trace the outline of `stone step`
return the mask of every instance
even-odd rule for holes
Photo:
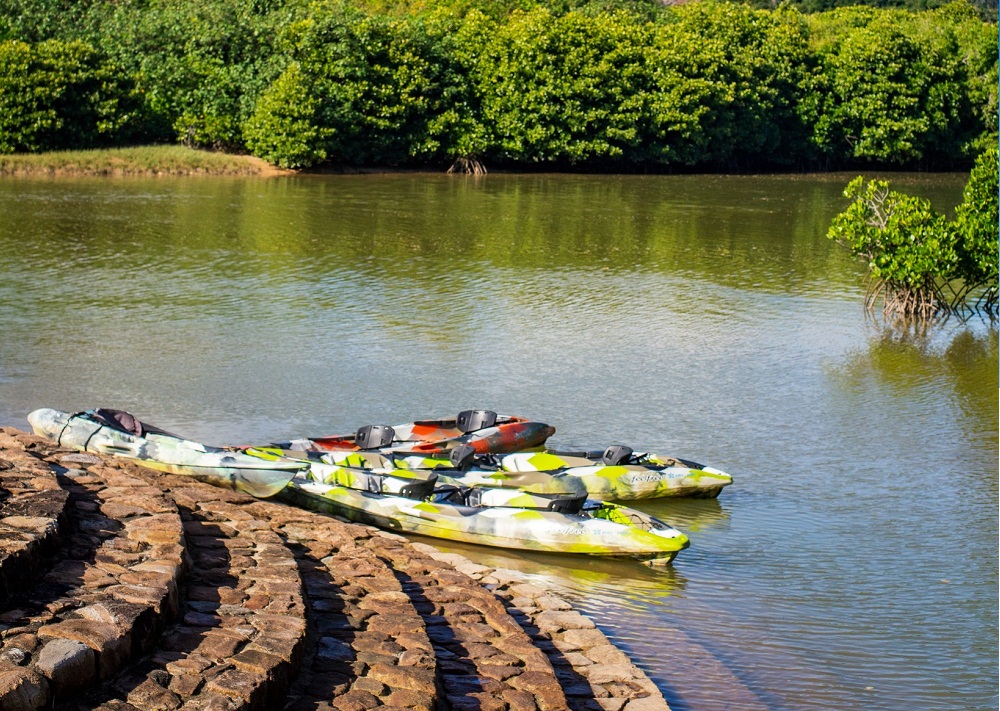
[[[0,432],[0,541],[11,540],[12,562],[0,557],[0,708],[80,710],[363,711],[374,709],[517,711],[669,711],[658,690],[586,618],[571,611],[569,604],[510,571],[488,568],[389,533],[334,517],[213,487],[188,478],[152,472],[126,460],[65,452],[23,433]]]
[[[301,592],[301,583],[294,555],[267,522],[249,511],[253,498],[195,482],[183,477],[141,473],[175,501],[181,511],[189,563],[187,581],[180,606],[180,619],[163,634],[154,652],[106,686],[99,698],[93,698],[90,708],[111,709],[217,709],[263,711],[281,706],[301,657],[305,638],[306,612]]]
[[[560,681],[550,661],[494,595],[469,577],[412,545],[387,546],[382,544],[382,554],[391,560],[396,574],[427,623],[430,637],[434,645],[449,706],[457,711],[487,709],[522,711],[556,711],[570,708]]]
[[[394,708],[427,711],[441,707],[433,648],[423,621],[385,560],[378,555],[379,547],[370,545],[373,540],[383,540],[375,529],[339,521],[331,517],[268,502],[259,502],[255,507],[295,549],[303,579],[309,619],[310,644],[299,681],[294,685],[286,709],[357,711],[385,706]]]
[[[53,526],[65,534],[48,569],[42,569],[34,582],[7,600],[0,616],[0,709],[35,709],[76,697],[78,693],[114,676],[124,665],[148,651],[167,621],[176,614],[184,551],[182,525],[176,506],[155,487],[129,473],[127,464],[74,454],[54,447],[37,438],[25,435],[26,450],[49,469],[48,479],[66,493],[65,524]],[[47,475],[33,464],[9,468],[10,477],[21,473],[44,481]],[[48,494],[49,513],[59,520],[58,496]],[[0,441],[0,452],[11,452],[9,441]]]
[[[413,546],[440,562],[452,564],[457,570],[478,581],[502,602],[539,649],[548,655],[572,709],[597,711],[669,711],[669,707],[656,685],[622,651],[612,644],[591,619],[573,610],[571,604],[517,571],[491,568],[473,563],[460,555],[443,553],[428,545],[417,543]]]
[[[10,429],[0,428],[0,549],[0,606],[33,581],[39,572],[47,567],[47,561],[57,553],[69,501],[69,494],[60,487],[49,465],[34,453],[44,444],[40,439]],[[67,453],[63,459],[73,457]]]

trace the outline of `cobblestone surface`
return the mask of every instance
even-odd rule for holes
[[[615,711],[669,711],[657,688],[592,623],[563,600],[531,584],[515,572],[478,566],[465,559],[373,528],[144,469],[130,462],[58,449],[35,436],[0,428],[0,708],[14,711],[96,709],[104,711],[209,710],[367,711],[373,709],[518,711],[584,709]]]

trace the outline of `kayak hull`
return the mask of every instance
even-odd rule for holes
[[[561,455],[541,451],[516,453],[500,457],[496,466],[489,468],[473,468],[463,471],[456,470],[447,459],[412,455],[395,459],[395,466],[408,469],[435,469],[443,481],[464,486],[517,488],[537,493],[585,493],[594,500],[627,501],[668,497],[717,498],[724,487],[732,483],[731,476],[714,468],[671,459],[677,464],[660,464],[663,460],[657,457],[649,464],[607,465],[589,458]]]
[[[466,433],[459,429],[456,418],[447,418],[420,421],[393,426],[395,436],[392,442],[380,450],[386,452],[409,452],[427,455],[442,454],[464,444],[474,447],[477,453],[510,453],[540,448],[555,431],[553,426],[519,417],[501,416],[493,426]],[[355,451],[359,449],[354,435],[334,436],[298,439],[272,445],[283,449],[306,451]]]
[[[660,564],[668,563],[689,544],[687,537],[678,531],[640,512],[616,507],[616,516],[631,517],[633,522],[626,524],[582,515],[543,510],[497,507],[469,507],[387,496],[336,486],[328,486],[297,476],[278,497],[295,505],[393,531],[501,548],[555,553],[630,558]]]
[[[161,472],[188,476],[203,482],[240,491],[262,499],[273,496],[286,486],[295,474],[309,469],[308,463],[291,460],[271,461],[234,451],[208,447],[200,443],[167,434],[151,433],[141,436],[119,430],[90,419],[85,413],[73,414],[45,408],[31,412],[27,419],[35,433],[63,447],[129,459],[140,465]]]

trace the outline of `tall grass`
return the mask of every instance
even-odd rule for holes
[[[71,151],[59,151],[36,154],[20,154],[0,155],[0,175],[150,176],[207,175],[261,175],[277,172],[269,164],[255,157],[211,152],[174,145],[165,145]]]

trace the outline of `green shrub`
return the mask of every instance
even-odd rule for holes
[[[920,17],[904,11],[875,11],[865,8],[843,8],[821,19],[839,29],[834,33],[819,33],[823,40],[817,52],[819,63],[807,119],[813,128],[812,140],[820,154],[836,164],[855,161],[883,164],[946,164],[962,159],[965,144],[988,127],[976,118],[968,90],[967,62],[954,31],[942,13],[934,22],[924,23]]]
[[[112,67],[105,62],[94,48],[80,41],[66,42],[49,40],[35,45],[14,41],[0,42],[0,152],[6,153],[87,147],[112,143],[123,137],[133,117],[130,107],[131,99],[127,84]]]
[[[298,64],[293,63],[268,89],[261,98],[252,117],[248,121],[243,130],[248,148],[256,155],[276,165],[287,168],[308,167],[327,158],[324,146],[328,133],[316,125],[317,103],[313,96],[311,83],[306,80]]]
[[[144,126],[147,138],[174,140],[190,145],[241,150],[244,145],[241,129],[255,109],[258,98],[285,67],[287,59],[275,44],[279,29],[297,17],[297,3],[260,0],[123,0],[113,3],[100,1],[92,6],[88,28],[94,42],[134,80],[144,101]]]
[[[965,189],[953,223],[934,211],[927,200],[891,191],[887,181],[856,179],[847,186],[843,195],[854,200],[850,206],[832,221],[828,235],[868,262],[866,305],[870,311],[881,298],[885,314],[926,317],[967,308],[970,297],[980,294],[979,301],[990,314],[997,310],[999,189],[1000,156],[995,146],[978,158]]]
[[[946,225],[946,218],[932,210],[929,201],[890,191],[888,181],[873,180],[866,183],[862,177],[858,177],[847,186],[843,195],[855,201],[832,221],[828,236],[845,244],[851,251],[867,260],[869,283],[865,302],[870,311],[882,297],[884,312],[897,315],[931,317],[948,304],[939,287],[954,271],[957,261],[954,242]]]
[[[802,101],[807,75],[807,27],[795,10],[764,11],[733,4],[695,3],[675,8],[658,32],[647,61],[655,73],[649,99],[651,109],[652,143],[660,148],[665,161],[733,167],[742,165],[767,163],[790,164],[801,156],[806,130],[795,107]]]
[[[956,210],[954,228],[958,254],[957,276],[962,279],[967,290],[986,289],[985,301],[995,308],[998,288],[998,245],[1000,241],[1000,196],[1000,155],[996,144],[978,157],[963,194],[963,201]]]
[[[365,15],[339,2],[313,4],[306,19],[287,27],[283,40],[290,57],[299,64],[303,82],[310,86],[316,109],[314,121],[320,143],[314,152],[321,150],[330,160],[340,163],[394,165],[434,156],[441,150],[440,136],[433,136],[429,125],[446,109],[449,103],[449,63],[440,53],[436,39],[419,17],[405,19]]]
[[[644,65],[644,49],[648,42],[649,29],[624,13],[602,14],[592,17],[573,12],[559,17],[546,10],[538,9],[525,13],[515,13],[487,37],[471,69],[472,83],[482,105],[482,120],[488,132],[489,152],[501,160],[522,162],[601,163],[634,159],[641,144],[640,124],[647,81]]]

